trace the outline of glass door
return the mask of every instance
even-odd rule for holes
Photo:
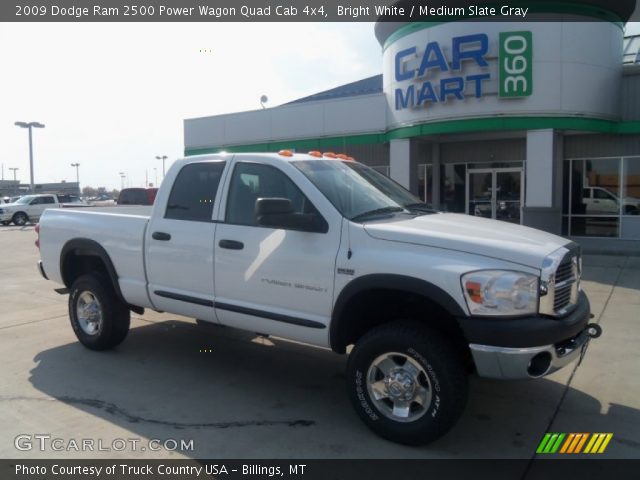
[[[467,192],[466,213],[471,215],[500,220],[512,223],[521,224],[522,218],[522,203],[523,193],[522,168],[495,168],[493,169],[468,169],[467,174]]]

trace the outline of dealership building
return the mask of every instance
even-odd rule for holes
[[[541,20],[554,13],[554,21],[481,22],[460,18],[444,22],[376,23],[374,32],[382,48],[382,74],[345,85],[273,108],[184,120],[185,155],[219,152],[277,151],[284,148],[302,152],[313,150],[343,152],[389,176],[441,210],[477,215],[535,227],[579,240],[587,249],[640,251],[640,37],[624,37],[624,26],[635,7],[635,1],[593,1],[572,3],[575,7],[559,21],[552,2],[542,2],[531,18]]]

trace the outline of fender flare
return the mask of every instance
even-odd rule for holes
[[[367,290],[380,289],[396,290],[413,293],[426,298],[438,305],[454,318],[469,316],[458,303],[443,289],[427,281],[408,276],[393,274],[369,274],[355,279],[346,285],[340,293],[335,303],[331,318],[329,337],[331,349],[336,352],[343,353],[346,346],[341,338],[341,323],[345,321],[343,315],[345,309],[349,302],[354,296]]]
[[[120,289],[117,272],[106,250],[97,242],[93,240],[84,238],[76,238],[66,242],[61,251],[60,258],[60,270],[61,276],[67,288],[72,287],[68,283],[65,277],[65,262],[68,254],[73,253],[79,256],[92,256],[100,258],[104,264],[111,280],[116,294],[125,304],[127,303]]]

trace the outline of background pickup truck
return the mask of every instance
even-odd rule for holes
[[[73,208],[89,206],[78,197],[73,195],[39,194],[22,196],[12,203],[4,204],[0,204],[0,222],[4,225],[8,225],[13,222],[16,226],[22,226],[29,222],[36,223],[44,211],[49,208]]]
[[[598,325],[589,325],[590,306],[580,287],[581,263],[578,246],[560,237],[524,227],[476,217],[434,212],[395,182],[348,157],[314,152],[302,155],[284,151],[279,154],[208,155],[178,160],[167,174],[153,206],[121,209],[46,210],[39,225],[40,274],[68,287],[70,322],[79,341],[90,349],[103,350],[119,345],[128,333],[131,312],[150,308],[349,353],[347,385],[354,408],[370,429],[391,440],[408,444],[427,443],[446,433],[460,417],[466,402],[468,374],[507,379],[539,378],[583,356],[590,338],[600,334]]]

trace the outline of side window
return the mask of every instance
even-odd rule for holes
[[[226,162],[208,162],[187,165],[180,170],[173,185],[166,208],[165,218],[170,219],[194,221],[211,221],[214,201],[222,173]]]
[[[50,197],[43,197],[42,199],[42,203],[45,204],[53,204],[55,203],[54,198],[49,196]]]
[[[285,198],[290,200],[295,213],[304,214],[319,214],[312,204],[292,181],[282,172],[273,166],[249,163],[239,163],[235,166],[229,189],[226,213],[226,222],[239,225],[256,226],[255,207],[257,198]]]
[[[594,189],[594,198],[605,200],[614,200],[613,196],[608,192],[609,191],[596,189],[595,191]]]

